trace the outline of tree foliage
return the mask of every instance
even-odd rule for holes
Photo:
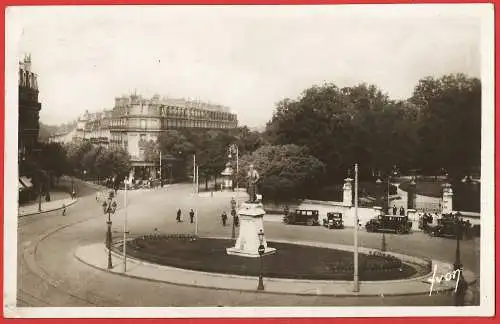
[[[427,172],[434,173],[443,168],[458,176],[474,170],[480,163],[480,148],[481,88],[480,81],[460,74],[445,76],[439,79],[427,78],[420,80],[411,99],[406,101],[398,101],[392,100],[375,86],[363,84],[352,87],[339,88],[333,84],[312,87],[304,91],[297,101],[287,98],[277,103],[273,116],[266,126],[265,139],[274,145],[293,144],[308,147],[311,154],[326,164],[328,179],[332,182],[340,182],[356,162],[360,164],[361,178],[369,178],[375,174],[387,174],[395,166],[403,172],[415,169],[423,169]]]
[[[429,77],[420,80],[415,88],[410,101],[419,107],[421,113],[418,123],[418,136],[420,144],[417,162],[427,173],[435,173],[444,168],[453,178],[461,178],[476,171],[480,167],[481,151],[481,84],[479,80],[474,78],[469,78],[462,74],[447,75],[437,79]]]
[[[259,172],[261,179],[258,186],[265,199],[276,200],[291,198],[301,197],[311,189],[321,183],[321,179],[324,175],[325,165],[316,158],[310,155],[307,148],[291,144],[287,145],[266,145],[259,148],[255,151],[242,157],[238,176],[240,184],[246,184],[246,172],[249,168],[249,164],[253,164],[255,168]]]
[[[123,179],[128,173],[131,167],[130,161],[130,157],[127,151],[126,151],[120,147],[113,147],[109,148],[102,148],[99,153],[96,157],[95,161],[95,165],[96,175],[97,175],[103,178],[108,177],[114,177],[119,179]]]
[[[67,151],[69,164],[74,173],[80,176],[84,174],[88,177],[93,178],[97,178],[124,177],[129,171],[131,167],[130,161],[130,157],[127,151],[120,147],[112,147],[94,146],[88,142],[81,142],[79,143],[73,143],[67,147]]]

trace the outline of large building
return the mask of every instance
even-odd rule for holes
[[[23,61],[19,62],[18,100],[18,155],[18,160],[20,161],[28,159],[33,152],[38,142],[39,128],[39,112],[41,109],[41,104],[38,100],[38,88],[37,75],[31,71],[31,55],[26,55]]]
[[[230,112],[228,107],[201,102],[182,99],[161,98],[157,94],[148,100],[139,95],[133,94],[132,95],[115,98],[115,105],[112,111],[110,130],[111,138],[109,144],[123,146],[129,153],[132,160],[132,168],[131,175],[135,178],[156,178],[159,173],[159,161],[148,161],[144,155],[146,143],[151,141],[156,142],[160,133],[166,130],[180,128],[201,128],[212,129],[237,128],[237,115]]]
[[[159,174],[159,161],[148,161],[145,156],[145,144],[151,141],[156,142],[161,132],[171,129],[186,128],[213,129],[226,129],[238,127],[237,114],[231,113],[228,107],[198,101],[182,99],[162,98],[156,95],[148,99],[136,94],[115,98],[115,103],[113,109],[97,113],[90,114],[86,112],[78,121],[76,129],[69,133],[52,136],[50,141],[57,142],[63,142],[83,140],[88,140],[97,145],[105,145],[120,146],[127,150],[131,157],[132,166],[131,175],[135,178],[156,178]]]

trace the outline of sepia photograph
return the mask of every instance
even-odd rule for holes
[[[331,5],[242,5],[10,6],[5,12],[4,297],[4,316],[11,318],[98,317],[152,317],[157,318],[246,317],[493,316],[495,303],[494,68],[494,7],[490,4]]]

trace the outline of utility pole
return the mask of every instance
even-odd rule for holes
[[[236,195],[236,209],[240,208],[239,207],[239,149],[237,145],[235,145],[236,147],[236,190],[237,188]]]
[[[358,208],[358,165],[356,162],[355,167],[355,203],[354,232],[354,281],[353,292],[359,292],[359,285],[358,262]]]
[[[127,270],[127,266],[126,268],[127,262],[126,256],[127,232],[127,193],[128,181],[127,177],[124,181],[125,190],[124,191],[124,215],[123,236],[123,252],[124,268],[124,272],[128,271]]]
[[[196,168],[196,154],[193,154],[193,194],[196,194],[197,190],[196,189],[196,179],[197,175]]]
[[[159,154],[159,162],[160,176],[159,174],[160,182],[160,187],[162,187],[162,160],[162,153],[160,149]]]
[[[196,166],[196,188],[195,188],[196,190],[195,191],[197,195],[199,192],[199,168],[200,167]]]

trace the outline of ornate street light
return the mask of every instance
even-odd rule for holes
[[[265,248],[263,244],[264,234],[263,230],[261,229],[258,235],[260,243],[258,250],[260,261],[260,268],[259,281],[257,290],[264,290],[263,277],[263,255],[265,251]]]
[[[381,243],[381,251],[385,252],[386,250],[386,241],[385,232],[382,232]],[[380,173],[379,172],[379,176],[377,180],[376,179],[377,189],[381,191],[382,191],[382,181],[380,177]],[[384,214],[387,214],[388,210],[385,207],[387,206],[381,206],[383,209]],[[383,199],[381,197],[380,199],[379,199],[382,204]],[[387,204],[388,206],[388,202],[387,200]],[[381,194],[380,196],[382,196]]]
[[[236,206],[240,205],[239,204],[239,147],[235,144],[231,144],[229,147],[229,152],[228,156],[230,160],[231,159],[233,154],[236,156],[236,175],[235,179],[236,185]]]
[[[114,192],[110,190],[109,195],[107,202],[106,200],[105,200],[102,205],[104,213],[108,215],[107,225],[106,246],[108,250],[108,269],[112,269],[111,250],[112,241],[111,226],[112,225],[111,218],[111,214],[115,213],[117,207],[117,203],[114,199]]]
[[[460,255],[460,241],[462,238],[462,220],[457,216],[455,220],[455,225],[456,245],[456,253],[455,257],[454,270],[462,269],[462,267]]]
[[[232,224],[232,239],[235,239],[235,229],[236,223],[235,225],[236,213],[236,202],[233,197],[231,200],[231,206]]]

